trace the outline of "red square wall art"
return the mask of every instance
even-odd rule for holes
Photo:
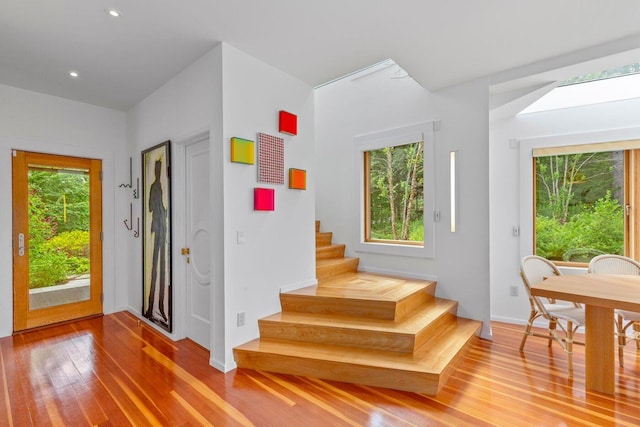
[[[279,132],[291,135],[297,135],[297,116],[291,113],[281,110],[279,113]]]
[[[275,190],[267,188],[254,188],[254,210],[259,211],[275,211]]]
[[[263,133],[258,133],[258,182],[273,184],[284,184],[284,139]]]

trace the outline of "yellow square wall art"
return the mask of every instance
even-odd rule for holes
[[[255,162],[255,156],[254,141],[249,140],[235,137],[231,137],[231,161],[234,162],[248,164],[253,165]]]

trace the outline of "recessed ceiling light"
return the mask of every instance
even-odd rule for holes
[[[70,77],[75,78],[79,77],[79,75],[77,71],[70,71],[69,73]]]
[[[111,8],[107,8],[109,9],[105,9],[106,13],[110,16],[116,18],[121,16],[121,14],[118,10]]]

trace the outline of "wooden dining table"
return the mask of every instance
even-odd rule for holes
[[[614,309],[621,309],[640,312],[640,276],[609,274],[580,274],[576,275],[564,275],[550,277],[531,288],[531,295],[581,303],[585,305],[585,369],[586,389],[608,394],[615,394],[615,358],[616,350],[614,314]]]

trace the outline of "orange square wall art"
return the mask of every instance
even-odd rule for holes
[[[253,165],[255,162],[255,156],[254,141],[249,140],[235,137],[231,137],[231,161],[234,162],[248,164]]]
[[[306,190],[306,171],[301,169],[289,168],[289,188],[291,189]]]

